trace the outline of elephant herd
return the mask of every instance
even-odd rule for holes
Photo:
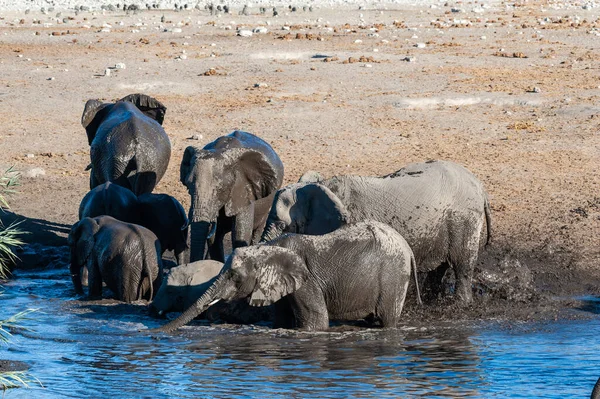
[[[363,320],[386,327],[397,325],[413,275],[415,300],[420,302],[418,273],[426,276],[421,284],[438,296],[446,270],[452,269],[456,278],[454,296],[465,303],[472,300],[471,280],[481,243],[491,238],[491,219],[488,198],[482,183],[464,167],[448,161],[430,161],[408,165],[393,173],[381,177],[339,176],[326,179],[315,172],[308,172],[296,183],[283,187],[284,165],[269,143],[250,133],[237,130],[202,147],[187,146],[180,165],[180,180],[187,188],[192,202],[188,214],[173,196],[151,193],[166,171],[172,153],[169,139],[161,125],[167,108],[154,98],[134,93],[110,105],[93,99],[87,102],[81,119],[90,143],[90,190],[81,201],[78,221],[72,228],[68,238],[71,254],[70,272],[76,292],[83,295],[83,286],[87,284],[90,297],[101,297],[104,285],[120,300],[128,302],[144,299],[150,301],[150,313],[161,315],[175,311],[183,313],[157,331],[170,331],[183,326],[218,302],[243,303],[247,308],[273,305],[275,327],[326,330],[330,320]],[[162,258],[164,250],[173,251],[178,264],[165,275]],[[232,252],[227,251],[229,233]]]

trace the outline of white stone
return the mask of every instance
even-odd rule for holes
[[[238,30],[237,35],[243,37],[251,37],[253,35],[252,31],[248,30]]]
[[[31,169],[25,173],[25,177],[30,178],[36,178],[41,176],[45,176],[46,174],[45,170],[42,168],[34,168],[32,169]]]
[[[114,68],[117,69],[126,69],[126,65],[123,63],[117,63]]]
[[[426,44],[424,43],[418,43],[413,47],[422,48],[426,48]]]

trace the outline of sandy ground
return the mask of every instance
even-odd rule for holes
[[[156,97],[168,107],[164,125],[174,149],[168,171],[155,190],[176,196],[187,208],[190,198],[178,179],[180,160],[186,145],[202,145],[237,128],[251,132],[269,141],[285,163],[285,182],[294,182],[306,170],[316,170],[327,176],[338,174],[382,175],[395,171],[407,163],[443,158],[463,164],[481,179],[489,192],[494,220],[492,247],[481,255],[481,266],[492,267],[507,256],[530,268],[538,291],[558,295],[600,293],[600,43],[597,10],[549,10],[542,2],[520,6],[505,6],[472,12],[476,4],[464,4],[464,12],[452,12],[450,6],[374,10],[318,9],[313,12],[282,13],[279,17],[256,15],[211,16],[206,12],[148,12],[127,16],[123,12],[104,15],[62,13],[65,24],[48,15],[3,13],[0,20],[0,167],[14,166],[24,174],[19,193],[12,198],[12,213],[29,219],[24,226],[34,232],[27,241],[62,246],[71,224],[76,221],[79,202],[88,189],[89,147],[80,120],[85,102],[94,97],[108,102],[139,91]],[[268,32],[247,37],[235,36],[238,28],[252,29],[263,25]],[[104,71],[122,62],[126,69]]]

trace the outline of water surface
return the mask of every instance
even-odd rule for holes
[[[80,398],[109,397],[130,398],[142,397],[163,398],[259,397],[324,398],[357,397],[496,398],[587,398],[600,373],[600,303],[592,298],[581,311],[594,316],[589,320],[524,323],[493,322],[459,323],[416,328],[409,326],[389,330],[348,328],[318,333],[271,329],[265,326],[199,325],[184,328],[174,335],[151,336],[138,330],[155,327],[163,323],[146,316],[144,307],[117,303],[83,305],[75,299],[67,270],[38,272],[21,272],[5,286],[5,294],[0,300],[0,319],[30,307],[40,309],[31,325],[35,332],[15,335],[15,341],[0,353],[0,358],[25,361],[31,365],[30,371],[45,386],[10,390],[5,398]]]

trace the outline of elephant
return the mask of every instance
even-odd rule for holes
[[[111,182],[106,182],[90,190],[81,201],[79,209],[79,219],[104,215],[111,216],[123,222],[138,224],[151,230],[159,239],[163,253],[167,250],[173,251],[178,264],[182,264],[182,254],[187,250],[188,222],[186,213],[182,205],[172,196],[165,194],[146,193],[137,197],[129,190]]]
[[[224,261],[223,237],[230,231],[232,235],[232,248],[246,246],[259,239],[272,203],[274,193],[281,187],[284,171],[282,162],[270,145],[255,135],[241,131],[235,131],[230,134],[218,138],[201,149],[193,146],[186,147],[180,167],[180,180],[186,186],[191,197],[191,204],[189,215],[191,229],[190,250],[190,261],[204,260],[206,241],[211,239],[208,249],[211,260]]]
[[[404,236],[414,252],[419,272],[428,272],[425,286],[433,287],[432,291],[439,290],[444,274],[452,266],[456,277],[455,294],[466,304],[472,300],[471,284],[474,266],[477,259],[484,220],[487,227],[487,245],[491,238],[491,218],[488,196],[481,182],[464,167],[449,161],[428,161],[408,165],[394,173],[381,177],[341,176],[325,179],[318,177],[304,178],[304,183],[298,183],[287,186],[277,192],[261,240],[268,241],[285,232],[308,234],[326,234],[345,224],[370,219],[388,224]]]
[[[90,148],[90,190],[108,180],[131,190],[137,195],[151,192],[163,176],[167,168],[171,154],[171,145],[168,137],[162,126],[166,109],[158,100],[143,94],[132,94],[114,103],[103,103],[98,100],[89,100],[85,105],[81,122],[86,131]]]
[[[156,317],[163,317],[170,312],[182,312],[195,303],[214,282],[224,264],[213,260],[204,260],[190,263],[171,268],[149,307],[150,314]],[[267,321],[272,319],[272,310],[265,307],[253,307],[243,300],[226,303],[219,303],[209,308],[203,314],[206,319],[213,321],[219,319],[229,323],[244,324],[254,323],[260,321]]]
[[[193,304],[206,290],[214,281],[223,267],[223,263],[212,260],[203,260],[186,264],[171,268],[169,272],[160,287],[154,299],[150,305],[150,313],[157,316],[161,317],[170,312],[182,312]]]
[[[600,377],[595,384],[595,385],[591,394],[591,399],[600,399]]]
[[[109,216],[101,216],[93,218],[85,217],[73,226],[68,237],[71,254],[71,261],[70,272],[77,294],[83,294],[80,272],[83,267],[87,268],[88,272],[89,298],[102,297],[103,282],[115,294],[117,299],[129,303],[142,299],[150,300],[162,282],[163,267],[160,255],[161,251],[160,244],[156,236],[149,230],[141,226],[122,222]]]
[[[412,251],[402,236],[393,228],[375,221],[364,221],[354,224],[349,224],[331,233],[317,236],[287,233],[268,243],[236,248],[213,283],[199,299],[176,319],[154,331],[170,332],[186,324],[209,307],[221,300],[229,301],[245,298],[252,306],[264,306],[275,303],[275,327],[311,330],[326,330],[329,326],[329,320],[350,320],[369,319],[388,328],[397,324],[402,310],[412,269],[416,274],[416,267]]]

